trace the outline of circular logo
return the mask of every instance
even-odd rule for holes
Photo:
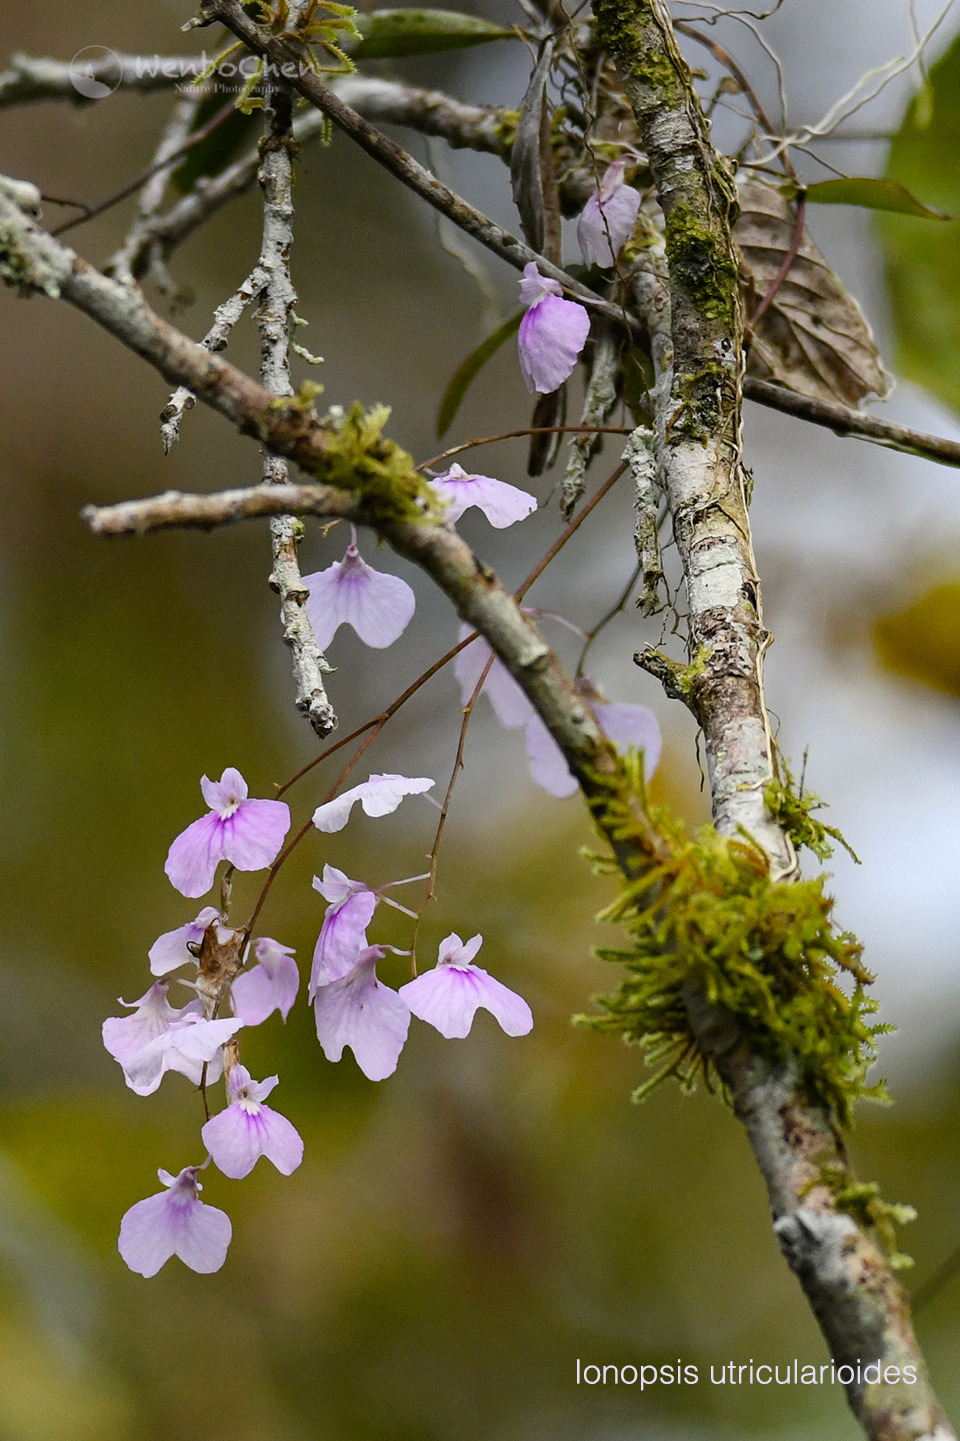
[[[116,90],[122,79],[122,64],[116,53],[105,47],[89,46],[78,51],[70,62],[69,71],[71,84],[80,95],[89,100],[104,99]]]

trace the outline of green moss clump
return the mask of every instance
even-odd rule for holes
[[[316,478],[337,487],[354,492],[363,505],[366,519],[375,527],[378,522],[422,521],[427,517],[442,518],[443,508],[423,476],[415,470],[412,456],[384,436],[383,428],[390,415],[390,407],[376,406],[367,411],[356,401],[347,413],[335,408],[324,420],[332,437],[324,450],[322,471]]]
[[[812,812],[824,807],[825,803],[815,794],[801,795],[796,791],[793,776],[781,759],[780,767],[784,779],[770,779],[764,791],[765,804],[772,817],[791,838],[797,847],[806,847],[822,860],[829,858],[833,853],[833,840],[842,846],[856,863],[860,864],[859,857],[837,828],[827,826],[814,818]]]
[[[818,1180],[830,1190],[837,1209],[850,1215],[861,1228],[873,1231],[883,1248],[892,1269],[907,1269],[914,1265],[913,1258],[899,1250],[896,1229],[915,1220],[917,1213],[913,1206],[900,1203],[889,1203],[882,1200],[878,1183],[850,1182],[847,1172],[837,1164],[828,1164],[822,1169]]]
[[[752,1049],[773,1059],[789,1055],[799,1064],[806,1089],[844,1125],[850,1125],[854,1103],[861,1097],[885,1099],[883,1084],[867,1087],[866,1074],[875,1057],[875,1038],[890,1027],[869,1024],[878,1005],[864,993],[872,978],[860,963],[861,947],[853,936],[837,931],[830,918],[833,901],[823,894],[824,878],[788,883],[771,881],[767,856],[748,838],[723,838],[709,825],[688,839],[681,824],[655,812],[651,817],[670,849],[636,880],[626,883],[619,898],[599,918],[626,924],[632,942],[628,949],[599,948],[598,956],[624,965],[627,974],[616,994],[597,998],[602,1014],[576,1018],[596,1030],[614,1032],[643,1047],[658,1073],[637,1092],[638,1099],[672,1073],[688,1088],[700,1077],[711,1087],[716,1075],[692,1028],[686,1001],[692,987],[731,1016]],[[842,973],[853,979],[849,997],[836,982]]]

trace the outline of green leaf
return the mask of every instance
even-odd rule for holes
[[[848,177],[818,182],[806,187],[804,193],[807,202],[850,205],[948,222],[952,217],[945,212],[921,202],[903,185],[891,179],[868,177]],[[782,193],[796,193],[796,186],[781,187]]]
[[[362,37],[360,41],[349,47],[351,58],[357,60],[418,55],[468,47],[506,38],[517,38],[517,31],[497,26],[486,20],[452,11],[425,9],[377,10],[356,16],[356,23]]]
[[[478,346],[466,359],[454,374],[441,401],[437,418],[437,436],[443,437],[453,420],[471,383],[482,368],[496,352],[518,329],[525,312],[520,310]]]
[[[180,193],[188,193],[200,177],[218,174],[244,149],[255,145],[262,128],[262,118],[249,115],[235,109],[216,129],[186,154],[173,174],[173,181]],[[198,110],[193,129],[200,130],[211,120],[224,103],[223,94],[215,93],[205,98]]]
[[[923,386],[941,400],[960,412],[960,222],[920,227],[905,216],[886,213],[875,217],[885,261],[896,346],[895,360],[899,374]],[[928,85],[914,98],[891,145],[886,178],[900,182],[949,214],[960,215],[960,40],[955,41],[930,71]]]

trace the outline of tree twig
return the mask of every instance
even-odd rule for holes
[[[289,355],[297,298],[290,271],[290,258],[293,245],[293,97],[283,83],[268,93],[262,164],[259,179],[263,197],[263,241],[257,269],[264,277],[256,316],[261,342],[261,379],[272,395],[292,397]],[[270,584],[280,597],[284,641],[290,649],[295,683],[295,706],[323,740],[337,725],[336,713],[327,695],[323,677],[331,669],[318,645],[306,607],[308,596],[298,563],[297,550],[303,534],[303,522],[288,513],[273,517],[270,523],[273,563]],[[265,448],[263,456],[263,475],[265,484],[282,487],[290,481],[286,459]],[[291,8],[294,19],[299,11],[295,3]]]

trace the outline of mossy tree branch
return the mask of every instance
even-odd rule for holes
[[[765,804],[775,764],[763,691],[762,662],[765,645],[759,582],[752,549],[740,440],[744,352],[737,266],[731,235],[737,200],[731,173],[713,146],[664,0],[596,0],[600,43],[612,54],[636,117],[665,220],[665,255],[652,255],[634,287],[651,328],[658,365],[657,438],[660,473],[683,566],[689,604],[690,685],[684,696],[703,728],[716,830],[732,838],[745,832],[769,859],[770,878],[756,894],[757,930],[777,891],[800,894],[793,843]],[[675,1024],[726,1085],[767,1185],[778,1239],[810,1302],[838,1365],[855,1363],[846,1395],[865,1432],[876,1441],[914,1441],[955,1436],[932,1389],[911,1325],[908,1304],[879,1242],[885,1217],[849,1200],[869,1196],[852,1175],[837,1129],[837,1107],[815,1091],[792,1045],[763,1023],[737,979],[743,956],[734,945],[725,962],[710,939],[710,927],[736,898],[724,884],[711,905],[693,896],[650,934],[650,911],[632,909],[637,948],[627,959],[629,978],[611,1004],[611,1028],[639,1027],[643,1036],[669,1043],[665,1024],[642,1019],[652,986],[681,950]],[[759,974],[760,996],[791,959],[773,932],[774,949]],[[857,1383],[857,1361],[882,1363],[880,1384]],[[650,948],[671,925],[668,952],[659,963]],[[798,939],[803,978],[815,967]]]

